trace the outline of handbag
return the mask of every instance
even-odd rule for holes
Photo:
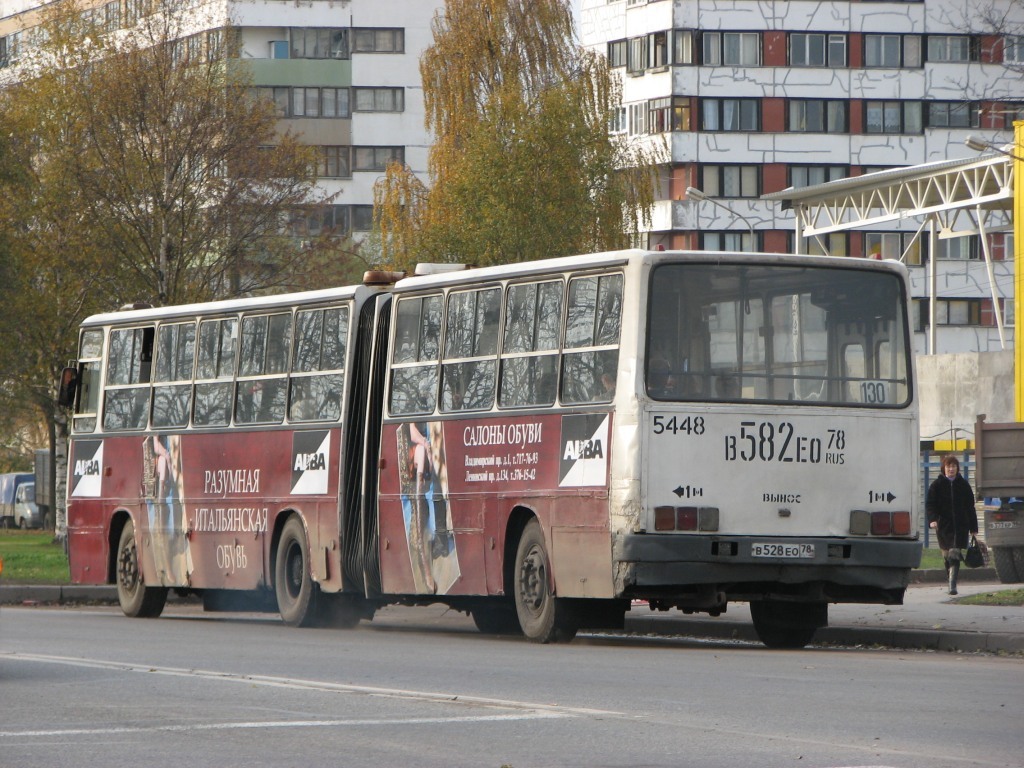
[[[975,568],[982,567],[985,563],[984,554],[976,537],[972,535],[968,546],[965,552],[964,563],[968,568]]]

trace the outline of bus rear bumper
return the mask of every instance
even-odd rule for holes
[[[920,564],[921,544],[918,540],[888,540],[839,537],[807,538],[684,536],[669,534],[630,534],[617,540],[613,551],[624,594],[635,598],[664,599],[674,602],[672,595],[703,594],[713,592],[729,601],[771,598],[814,601],[901,604],[911,570]],[[765,552],[768,543],[775,554]]]

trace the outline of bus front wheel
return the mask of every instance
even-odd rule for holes
[[[799,603],[771,600],[756,600],[750,602],[750,611],[756,633],[763,644],[769,648],[782,649],[800,649],[810,643],[817,629],[827,625],[827,603]]]
[[[550,562],[542,529],[538,521],[534,518],[525,526],[517,548],[514,575],[514,591],[516,612],[524,635],[529,639],[540,643],[572,641],[578,629],[570,602],[555,596],[551,583]]]
[[[288,520],[283,529],[277,550],[275,566],[275,589],[279,612],[283,621],[290,626],[310,626],[315,623],[316,613],[316,594],[317,588],[312,579],[308,545],[303,524],[298,517],[293,516]]]
[[[124,614],[131,617],[154,618],[161,614],[167,599],[168,589],[164,587],[146,587],[139,563],[133,522],[129,520],[122,530],[117,550],[116,563],[116,580],[118,600]]]

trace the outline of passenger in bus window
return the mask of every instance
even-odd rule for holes
[[[735,374],[721,374],[716,378],[715,389],[717,398],[729,400],[738,398],[740,393],[739,381]]]
[[[676,394],[676,381],[670,363],[664,357],[658,356],[651,360],[648,367],[648,391],[651,396],[662,399],[672,397]]]
[[[600,389],[592,396],[592,401],[597,402],[611,402],[614,398],[616,384],[614,374],[606,371],[600,375]]]
[[[948,577],[949,594],[956,595],[958,573],[964,550],[968,545],[970,536],[978,533],[978,523],[974,495],[969,483],[960,473],[959,460],[951,454],[942,458],[941,469],[942,474],[931,483],[926,495],[926,512],[931,529],[935,530],[939,546],[942,553]]]

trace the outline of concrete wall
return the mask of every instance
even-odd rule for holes
[[[918,355],[916,359],[917,377],[921,411],[921,439],[929,440],[973,439],[976,416],[985,413],[989,422],[1014,422],[1014,387],[1013,350],[1007,351],[930,355]]]

